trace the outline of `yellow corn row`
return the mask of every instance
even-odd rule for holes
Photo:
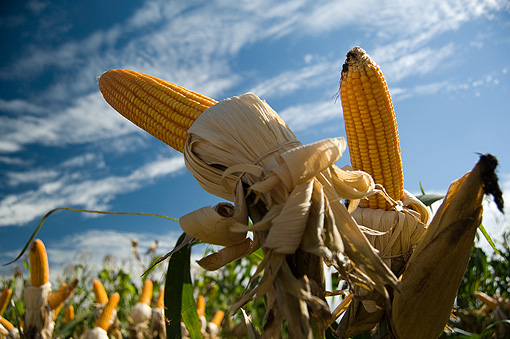
[[[68,285],[65,283],[62,284],[58,290],[51,294],[48,298],[48,304],[51,308],[55,310],[63,305],[64,301],[73,293],[80,279],[76,278],[73,282]]]
[[[205,318],[205,300],[204,296],[200,295],[198,296],[197,305],[197,312],[199,316],[204,316]]]
[[[385,79],[380,69],[360,47],[354,47],[348,54],[341,73],[340,93],[352,167],[357,170],[363,170],[372,176],[376,184],[382,184],[389,196],[396,200],[402,200],[404,196],[403,185],[403,175],[398,132],[394,110]],[[368,207],[375,209],[390,209],[390,204],[380,195],[375,195],[369,198]]]
[[[215,324],[215,325],[219,327],[223,319],[224,315],[224,311],[220,310],[218,310],[214,316],[211,322]]]
[[[74,319],[74,307],[71,305],[70,305],[66,307],[65,312],[65,316],[64,321],[67,322],[68,322]]]
[[[14,330],[14,325],[6,319],[0,316],[0,324],[6,329],[10,332],[13,328]]]
[[[108,329],[110,325],[110,320],[113,313],[120,299],[120,295],[116,292],[110,297],[101,314],[97,319],[94,326],[102,328],[103,330],[108,331]]]
[[[8,288],[3,290],[1,295],[0,296],[0,316],[3,314],[7,306],[12,295],[12,289]]]
[[[107,102],[122,115],[155,137],[179,151],[183,151],[188,129],[201,113],[216,103],[214,100],[169,82],[141,73],[129,70],[115,69],[104,73],[98,78],[99,88]]]
[[[47,252],[43,242],[39,239],[37,239],[30,245],[30,251],[29,256],[31,271],[31,285],[37,287],[46,284],[49,280],[49,268]]]
[[[157,301],[156,308],[164,308],[164,289],[160,289],[159,295]]]
[[[148,279],[144,281],[141,294],[140,295],[138,302],[144,303],[150,306],[151,298],[152,300],[153,286],[153,282]]]
[[[106,304],[108,301],[108,297],[103,285],[99,280],[94,280],[93,283],[93,289],[95,297],[96,302],[99,304]]]

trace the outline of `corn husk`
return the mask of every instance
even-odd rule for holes
[[[264,273],[259,285],[233,305],[231,311],[236,311],[253,296],[266,296],[268,313],[274,321],[265,327],[265,336],[270,337],[279,334],[281,321],[286,318],[289,323],[289,335],[301,338],[313,337],[312,328],[318,328],[323,331],[331,315],[323,294],[321,263],[323,259],[344,273],[347,280],[355,282],[368,290],[378,290],[382,295],[387,296],[385,285],[396,287],[397,279],[379,257],[343,204],[342,199],[360,199],[376,193],[373,179],[365,172],[343,170],[334,165],[345,150],[346,144],[343,138],[326,139],[304,146],[270,107],[252,93],[222,101],[201,114],[188,131],[184,152],[186,166],[204,189],[210,193],[233,202],[198,210],[180,218],[180,225],[186,233],[208,243],[226,246],[214,259],[214,264],[205,267],[220,267],[233,258],[248,254],[261,246],[265,257],[254,276]],[[342,267],[346,264],[338,258],[342,252],[350,259],[349,265],[356,268],[349,271]],[[253,232],[252,242],[247,240],[246,232]],[[246,215],[255,223],[248,227]],[[316,325],[309,325],[312,318]]]
[[[456,181],[452,183],[444,200],[426,231],[421,241],[411,257],[402,276],[400,287],[400,293],[396,293],[392,305],[392,320],[395,334],[399,338],[435,338],[440,334],[449,318],[456,294],[467,265],[478,226],[480,225],[482,216],[482,202],[484,194],[484,177],[488,171],[486,162],[480,160],[472,171]]]
[[[99,327],[95,327],[85,332],[80,338],[83,339],[108,339],[107,331]]]
[[[47,301],[48,297],[51,292],[51,283],[48,282],[40,286],[32,286],[30,283],[25,286],[24,291],[25,315],[24,322],[25,320],[25,334],[27,337],[34,338],[49,339],[52,335],[54,325],[53,318],[53,310],[49,307],[47,307]]]

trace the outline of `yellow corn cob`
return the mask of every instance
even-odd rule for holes
[[[211,322],[215,324],[215,325],[219,327],[223,319],[224,315],[224,311],[220,310],[218,310],[214,316]]]
[[[51,308],[55,310],[63,305],[64,301],[73,293],[80,279],[76,278],[73,282],[68,285],[65,283],[62,284],[58,290],[51,294],[48,298],[48,304]]]
[[[205,316],[205,300],[204,296],[200,295],[198,296],[197,305],[197,312],[199,316]]]
[[[376,184],[382,184],[389,196],[396,200],[400,200],[404,197],[402,165],[397,125],[392,103],[385,79],[380,69],[360,47],[354,47],[348,54],[341,73],[340,92],[343,110],[346,132],[352,167],[357,170],[362,170],[372,175]],[[369,198],[369,207],[375,209],[389,209],[390,205],[381,195],[376,195]]]
[[[160,289],[160,290],[156,306],[156,308],[164,308],[164,289]]]
[[[141,73],[129,70],[115,69],[104,73],[98,79],[100,89],[106,101],[116,110],[125,117],[155,137],[182,153],[187,135],[187,130],[201,113],[216,103],[214,100],[169,82]]]
[[[43,242],[39,239],[37,239],[31,244],[29,253],[31,272],[31,282],[32,286],[40,286],[46,284],[49,280],[49,267],[47,253],[46,249]]]
[[[116,307],[120,299],[120,295],[116,292],[110,297],[108,302],[105,306],[101,314],[97,319],[95,325],[97,327],[99,327],[106,331],[107,331],[110,325],[110,321],[112,314]]]
[[[12,295],[12,289],[8,288],[3,290],[1,295],[0,296],[0,316],[3,314],[7,306]]]
[[[0,324],[6,329],[10,332],[13,328],[14,330],[14,325],[6,319],[0,316]]]
[[[65,316],[64,321],[67,322],[68,322],[74,319],[74,307],[71,305],[70,305],[66,307],[65,312]]]
[[[103,285],[99,280],[94,280],[93,283],[93,289],[95,297],[96,302],[99,304],[106,304],[108,301],[108,297]]]
[[[150,304],[152,297],[153,287],[153,283],[152,281],[147,279],[144,282],[140,296],[138,302],[144,303],[150,306]]]

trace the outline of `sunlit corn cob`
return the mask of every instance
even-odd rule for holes
[[[397,126],[392,102],[385,79],[380,69],[360,47],[356,47],[349,51],[341,73],[340,95],[342,104],[347,138],[352,167],[358,170],[362,170],[372,175],[376,184],[382,184],[389,196],[396,200],[400,200],[404,197],[402,164]],[[376,195],[369,198],[369,207],[375,209],[388,209],[391,205],[380,195]]]
[[[197,312],[199,316],[205,316],[205,300],[204,296],[200,295],[198,296],[197,305]]]
[[[117,292],[110,296],[110,297],[101,314],[97,319],[94,326],[102,328],[103,330],[107,331],[110,325],[111,317],[120,299],[120,296]]]
[[[47,253],[46,249],[43,242],[39,239],[37,239],[30,245],[30,255],[29,253],[31,272],[31,282],[32,286],[40,286],[46,284],[49,280],[49,267]]]
[[[220,326],[222,321],[224,317],[224,311],[220,310],[218,310],[211,321],[211,323],[213,323],[217,326],[219,327]]]
[[[153,282],[148,279],[144,281],[141,294],[140,294],[138,302],[143,303],[150,306],[151,298],[152,300],[153,286]]]
[[[116,110],[125,117],[155,137],[177,150],[182,152],[187,135],[187,130],[201,113],[216,103],[214,100],[169,82],[141,73],[129,70],[115,69],[103,73],[98,80],[100,89],[106,101]]]
[[[155,308],[163,308],[164,310],[164,289],[160,289],[159,295],[157,301]]]
[[[6,319],[0,316],[0,323],[3,327],[9,331],[9,332],[15,328],[13,324]]]
[[[106,304],[108,301],[108,297],[103,285],[99,280],[94,280],[93,283],[93,289],[95,297],[96,303],[101,304]]]
[[[77,285],[79,281],[78,277],[74,281],[69,284],[69,285],[65,283],[61,285],[59,289],[50,295],[48,299],[48,305],[54,310],[62,306],[64,302],[73,292]]]
[[[64,321],[67,322],[68,322],[74,319],[75,314],[74,313],[74,307],[72,305],[68,305],[65,310],[65,316]]]
[[[12,295],[12,289],[8,288],[3,290],[1,295],[0,296],[0,316],[3,314],[7,306]]]

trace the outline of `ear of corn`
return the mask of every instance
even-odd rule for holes
[[[116,292],[110,297],[108,302],[105,306],[101,314],[97,319],[95,325],[97,327],[99,327],[106,331],[107,331],[110,325],[110,323],[111,317],[120,299],[120,295]]]
[[[108,297],[103,285],[99,280],[94,280],[93,283],[93,289],[95,297],[96,302],[99,304],[106,304],[108,301]]]
[[[68,322],[74,319],[74,307],[71,305],[70,305],[66,307],[65,312],[65,316],[64,321],[67,322]]]
[[[199,316],[205,316],[205,300],[204,296],[200,295],[198,296],[197,305],[197,312]]]
[[[31,244],[29,253],[31,272],[31,282],[32,286],[40,286],[46,284],[49,280],[49,267],[47,253],[46,249],[43,242],[39,239],[37,239]]]
[[[9,331],[9,332],[15,328],[13,324],[6,319],[0,316],[0,323],[3,327]]]
[[[0,296],[0,316],[3,314],[7,306],[12,295],[12,289],[8,288],[3,290],[1,295]]]
[[[62,306],[64,302],[74,291],[77,285],[79,280],[77,279],[76,279],[71,283],[69,285],[65,283],[61,285],[59,289],[50,295],[48,299],[48,304],[52,309],[56,310],[58,307],[62,307]]]
[[[151,298],[152,300],[153,287],[153,283],[152,281],[148,279],[144,281],[142,289],[142,293],[140,295],[138,302],[140,302],[150,306]]]
[[[211,322],[215,324],[215,325],[219,327],[224,317],[224,311],[220,310],[218,310],[214,316]]]
[[[104,73],[98,79],[100,89],[106,101],[116,110],[125,117],[155,137],[182,153],[187,135],[187,130],[201,113],[216,103],[214,100],[169,82],[138,72],[119,69],[115,69]]]
[[[361,48],[355,47],[349,52],[341,74],[340,94],[342,103],[347,138],[352,165],[354,169],[364,171],[372,175],[376,184],[382,184],[389,196],[396,200],[402,200],[404,196],[403,185],[403,176],[398,133],[394,111],[391,99],[384,76],[379,68]],[[368,207],[373,208],[387,209],[391,206],[380,194],[369,197]]]
[[[160,290],[156,306],[156,308],[164,308],[164,289],[160,289]]]

